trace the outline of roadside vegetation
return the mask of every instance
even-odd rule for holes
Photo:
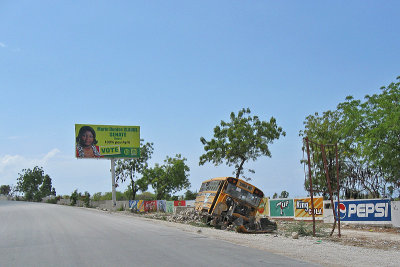
[[[304,128],[300,133],[300,137],[307,137],[315,143],[310,143],[310,150],[312,181],[315,194],[328,197],[328,189],[322,157],[321,147],[315,144],[338,144],[340,196],[345,199],[379,198],[386,197],[399,199],[400,193],[400,75],[395,82],[380,88],[380,93],[372,95],[366,95],[362,101],[351,96],[347,97],[344,102],[338,104],[336,110],[327,110],[321,114],[317,113],[307,116],[304,122]],[[337,190],[336,159],[335,146],[328,146],[326,150],[328,172],[335,194]],[[308,179],[306,179],[304,186],[307,191],[310,187]],[[308,164],[304,157],[301,163]],[[304,145],[303,150],[306,154],[307,149]]]

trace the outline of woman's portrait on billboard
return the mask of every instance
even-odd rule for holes
[[[102,157],[98,150],[98,147],[96,147],[97,142],[96,138],[96,134],[93,128],[89,126],[82,126],[79,131],[78,135],[76,138],[76,156],[79,158],[98,158]]]

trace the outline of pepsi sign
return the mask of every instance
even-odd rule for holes
[[[339,208],[339,215],[341,221],[391,221],[391,208],[389,199],[372,199],[370,200],[346,200],[340,201]],[[336,215],[338,210],[337,205],[337,201],[334,202]]]

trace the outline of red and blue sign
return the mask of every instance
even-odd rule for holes
[[[391,221],[391,208],[390,199],[372,199],[370,200],[346,200],[340,201],[339,208],[339,215],[341,221]],[[337,214],[337,201],[334,202],[336,214]]]

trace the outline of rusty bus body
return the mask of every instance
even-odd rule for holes
[[[252,232],[258,232],[262,233],[269,232],[276,230],[276,223],[272,222],[266,218],[256,218],[257,209],[264,195],[262,191],[246,181],[232,177],[217,177],[203,182],[200,189],[195,202],[195,209],[203,212],[207,212],[207,221],[212,225],[218,227],[225,228],[232,224],[236,226],[237,231],[249,233]]]

